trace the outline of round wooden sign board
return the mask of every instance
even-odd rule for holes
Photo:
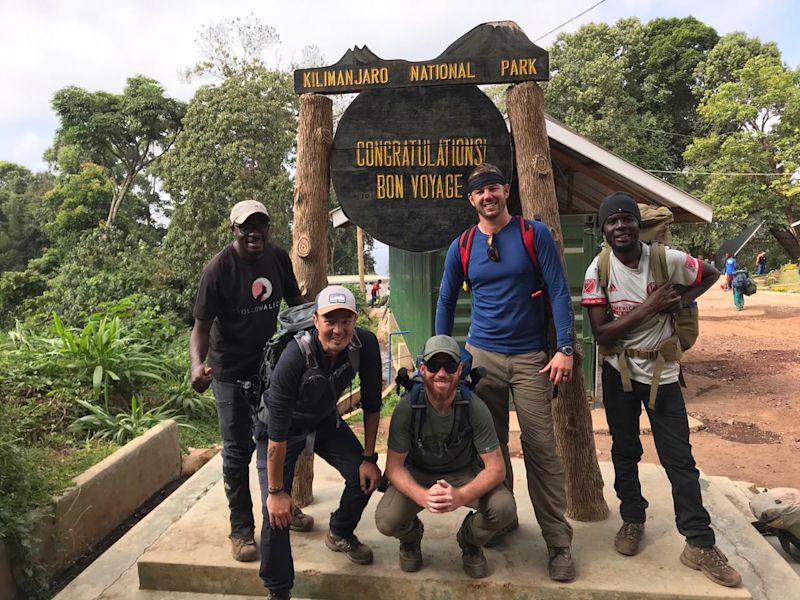
[[[347,217],[376,239],[391,246],[417,252],[435,250],[448,246],[459,233],[478,220],[467,198],[466,183],[468,175],[477,164],[490,161],[510,177],[512,162],[510,137],[503,118],[490,99],[476,87],[460,85],[365,91],[358,95],[341,117],[334,140],[331,161],[331,177],[339,201]]]

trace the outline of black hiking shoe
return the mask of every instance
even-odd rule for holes
[[[645,529],[644,523],[636,523],[624,522],[614,538],[614,546],[616,551],[621,554],[628,556],[636,555],[639,551],[641,542],[643,538]]]
[[[421,540],[423,535],[424,529],[422,522],[416,517],[414,527],[411,533],[413,539],[405,542],[401,541],[399,551],[399,564],[402,571],[407,572],[416,572],[422,569],[423,563],[423,557],[421,551]]]
[[[334,535],[329,531],[325,539],[325,543],[328,548],[335,552],[343,552],[353,563],[361,565],[370,565],[373,561],[373,552],[370,547],[360,542],[356,536],[342,537]]]

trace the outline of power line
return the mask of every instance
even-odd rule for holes
[[[791,173],[747,172],[707,172],[691,171],[691,172],[675,170],[664,170],[646,169],[646,171],[651,173],[672,174],[680,174],[688,176],[700,175],[704,175],[708,176],[712,175],[733,176],[767,176],[778,177],[791,176]]]
[[[607,0],[601,0],[595,4],[577,15],[571,18],[555,28],[551,30],[534,40],[534,44],[535,43],[553,33],[573,21],[587,13],[601,4],[602,4]]]

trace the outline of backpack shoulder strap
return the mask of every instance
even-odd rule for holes
[[[306,369],[317,367],[317,362],[312,345],[313,342],[311,333],[307,331],[296,334],[294,337],[305,359],[305,365]]]
[[[653,242],[649,244],[650,250],[650,270],[653,275],[655,284],[660,287],[669,281],[669,276],[666,258],[666,247],[662,244],[658,242]]]
[[[606,245],[598,256],[597,266],[599,278],[599,283],[607,297],[606,291],[608,286],[610,274],[611,258],[611,249]]]
[[[523,244],[530,261],[537,272],[537,274],[541,275],[541,271],[535,246],[535,228],[523,218],[515,216],[519,226]]]
[[[422,393],[423,384],[420,382],[415,382],[409,393],[412,412],[410,424],[411,442],[417,449],[422,449],[423,430],[427,413],[427,404]]]
[[[348,359],[353,374],[358,373],[360,366],[360,355],[362,344],[358,336],[357,331],[354,331],[353,338],[348,346]]]
[[[459,238],[459,254],[462,271],[464,278],[464,287],[465,291],[469,291],[470,285],[468,274],[468,267],[471,250],[477,225],[474,225],[463,231]]]

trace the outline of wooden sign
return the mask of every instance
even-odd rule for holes
[[[453,43],[438,57],[430,61],[412,62],[401,60],[383,60],[366,47],[349,49],[337,64],[324,67],[296,70],[294,74],[295,91],[299,94],[306,93],[337,94],[355,92],[362,90],[464,84],[512,83],[526,81],[544,81],[549,79],[549,55],[545,50],[533,44],[518,25],[510,21],[480,24]]]
[[[375,238],[389,245],[412,251],[428,251],[446,247],[464,229],[477,221],[476,212],[468,202],[465,188],[467,177],[474,167],[483,162],[491,162],[510,175],[512,164],[511,140],[504,119],[489,98],[473,85],[387,89],[363,91],[350,105],[340,120],[334,140],[330,164],[332,181],[341,206],[347,217]]]

